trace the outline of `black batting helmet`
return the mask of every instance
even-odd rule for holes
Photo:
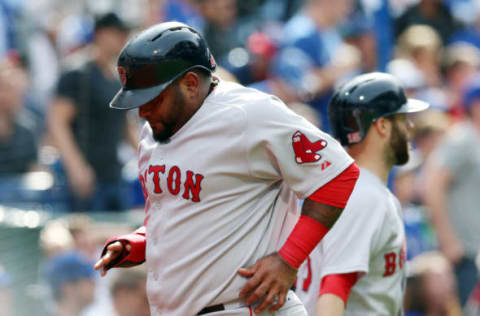
[[[422,111],[429,107],[429,103],[414,99],[407,99],[403,88],[398,80],[390,74],[376,72],[358,76],[337,89],[334,93],[328,105],[328,115],[334,137],[340,140],[342,145],[352,145],[361,142],[367,133],[370,125],[379,118],[399,113],[405,113]]]
[[[138,107],[152,100],[175,80],[193,68],[201,68],[211,73],[216,69],[216,64],[205,41],[197,31],[189,26],[178,22],[166,22],[148,28],[129,41],[122,50],[118,59],[118,71],[123,86],[110,103],[110,107],[118,109],[130,109]]]

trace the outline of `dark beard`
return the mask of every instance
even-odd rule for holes
[[[392,157],[391,156],[393,165],[403,165],[407,163],[409,159],[408,137],[406,133],[402,132],[398,127],[397,122],[393,121],[392,135],[390,139],[390,146]]]
[[[170,138],[173,134],[173,127],[171,126],[164,125],[164,130],[161,132],[154,133],[153,136],[154,140],[160,143],[168,143],[170,140]]]

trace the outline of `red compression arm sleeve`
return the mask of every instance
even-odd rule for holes
[[[107,241],[104,248],[102,252],[102,256],[106,253],[108,245],[114,242],[119,241],[123,244],[124,250],[122,254],[108,266],[108,268],[117,267],[126,267],[140,264],[145,261],[146,237],[146,233],[145,226],[142,226],[134,232],[129,234],[124,235],[112,238]],[[126,245],[131,244],[131,248],[130,252],[126,251]]]
[[[351,165],[339,175],[335,178],[320,188],[315,192],[307,198],[320,203],[337,207],[344,208],[352,192],[356,182],[359,176],[359,167],[354,163]]]
[[[297,269],[307,257],[328,231],[328,229],[319,222],[311,217],[302,215],[285,243],[279,251],[279,255],[289,264],[293,267]]]
[[[337,296],[341,298],[344,302],[346,306],[351,289],[354,286],[358,279],[358,272],[350,272],[352,273],[327,275],[322,279],[319,296],[326,294],[332,294]]]
[[[301,216],[295,227],[285,243],[279,251],[281,257],[294,268],[298,268],[328,231],[329,229],[314,219],[307,216]],[[344,208],[358,178],[359,174],[359,168],[353,163],[339,175],[322,187],[309,197],[313,201],[336,207]]]

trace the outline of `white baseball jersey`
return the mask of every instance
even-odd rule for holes
[[[237,269],[251,265],[264,256],[278,250],[296,222],[298,198],[306,198],[349,166],[354,161],[334,139],[291,111],[277,98],[234,83],[220,81],[199,109],[184,126],[173,135],[168,143],[158,143],[152,137],[152,131],[148,123],[143,127],[139,148],[139,170],[146,197],[146,233],[147,237],[146,260],[148,271],[147,288],[152,315],[194,315],[204,307],[238,300],[238,293],[247,280],[237,275]]]
[[[397,199],[377,177],[366,169],[361,168],[359,178],[342,214],[330,231],[302,265],[299,270],[297,284],[297,294],[304,303],[309,315],[315,315],[316,307],[322,278],[328,275],[360,272],[360,277],[352,288],[348,300],[345,315],[375,315],[396,316],[402,314],[402,305],[406,275],[405,262],[405,237],[400,204]]]

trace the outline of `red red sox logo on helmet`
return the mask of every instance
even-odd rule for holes
[[[124,86],[125,86],[127,81],[127,77],[126,70],[124,67],[119,66],[118,68],[117,66],[117,70],[119,74],[119,76],[123,87]]]
[[[318,152],[327,146],[327,141],[321,139],[312,143],[304,134],[297,130],[292,137],[292,144],[295,154],[295,161],[300,164],[311,162],[315,162],[320,160],[322,156]]]
[[[210,55],[210,64],[211,68],[214,68],[216,66],[216,62],[213,56],[214,55]]]

